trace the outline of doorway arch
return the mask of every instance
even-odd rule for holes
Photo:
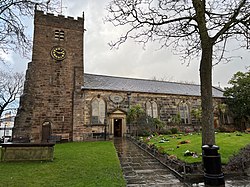
[[[109,114],[109,123],[108,132],[110,136],[110,138],[117,137],[122,137],[126,136],[127,131],[126,118],[126,113],[123,111],[119,109],[116,109],[116,110]]]

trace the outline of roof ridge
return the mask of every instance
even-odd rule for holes
[[[163,81],[144,79],[135,78],[121,77],[115,76],[85,73],[84,86],[83,84],[82,89],[106,90],[121,91],[138,92],[147,93],[164,94],[185,95],[200,96],[200,85],[195,84],[181,83]],[[223,97],[222,92],[217,89],[216,90],[213,86],[213,93],[214,97]]]

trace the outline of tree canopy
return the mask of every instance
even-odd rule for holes
[[[170,47],[185,60],[189,61],[194,58],[199,58],[200,60],[201,103],[202,107],[202,144],[206,144],[211,145],[215,144],[213,111],[212,88],[212,69],[213,65],[218,63],[223,60],[230,61],[230,54],[226,55],[228,41],[232,40],[237,43],[239,48],[249,49],[250,33],[249,35],[250,23],[250,0],[241,0],[237,1],[233,0],[180,0],[176,1],[170,0],[112,0],[107,7],[109,13],[105,20],[111,22],[114,26],[118,26],[124,28],[124,33],[117,41],[109,43],[112,47],[116,47],[130,39],[140,43],[145,44],[151,41],[155,42],[159,42],[162,47]]]
[[[231,110],[235,116],[236,119],[242,119],[242,118],[250,122],[250,71],[244,73],[242,72],[238,72],[234,74],[232,78],[228,83],[232,85],[233,86],[225,88],[225,92],[224,94],[227,98],[227,103]]]
[[[135,105],[130,108],[127,115],[127,119],[128,123],[134,124],[138,124],[141,119],[141,118],[145,118],[145,114],[146,116],[145,112],[139,104],[137,105]]]

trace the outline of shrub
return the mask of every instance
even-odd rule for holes
[[[171,128],[170,130],[172,134],[177,134],[178,133],[178,129],[176,128]]]
[[[151,133],[149,131],[145,130],[138,130],[138,136],[149,136]]]
[[[172,131],[166,129],[162,129],[158,131],[160,135],[161,134],[167,135],[172,134]]]
[[[234,154],[232,157],[231,155],[228,165],[226,166],[227,170],[234,171],[242,171],[245,167],[245,169],[250,167],[250,156],[249,158],[250,150],[250,144],[240,150],[238,154]]]

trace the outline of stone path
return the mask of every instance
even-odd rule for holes
[[[127,187],[139,186],[143,186],[170,187],[182,187],[186,186],[178,179],[164,166],[150,155],[139,148],[135,145],[129,140],[125,139],[115,139],[114,142],[120,161],[123,171],[124,177],[127,183]]]
[[[204,183],[194,184],[184,184],[178,179],[164,166],[149,154],[142,150],[129,140],[127,139],[117,138],[119,139],[114,139],[114,143],[118,154],[123,171],[124,177],[127,183],[127,187],[144,187],[148,186],[161,187],[184,187],[188,186],[197,187],[205,187]],[[225,187],[250,187],[250,177],[236,177],[233,179],[227,179],[225,182]]]

